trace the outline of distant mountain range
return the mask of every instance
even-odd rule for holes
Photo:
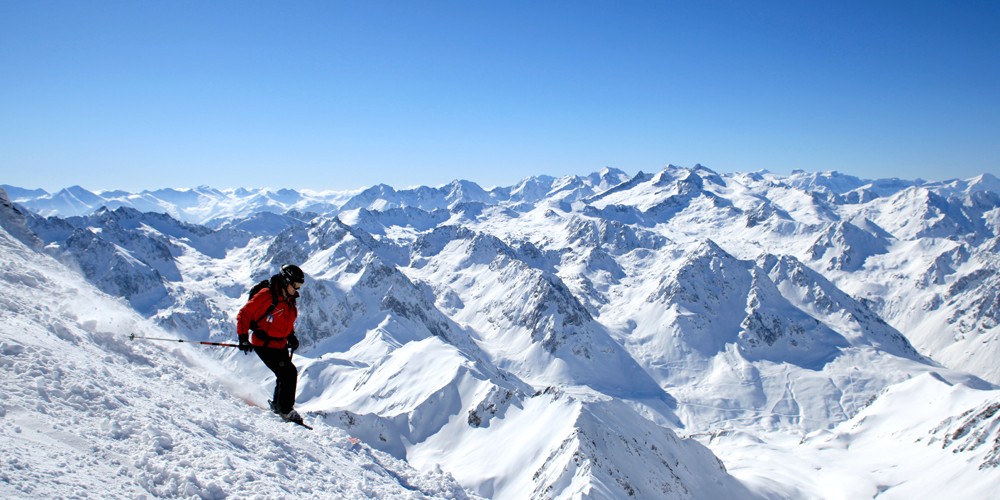
[[[528,178],[514,186],[485,189],[469,181],[399,190],[385,184],[354,192],[196,188],[93,193],[75,186],[53,194],[7,186],[2,227],[29,248],[50,255],[169,331],[191,338],[232,339],[235,314],[252,284],[288,262],[299,263],[308,275],[297,328],[303,341],[298,404],[420,469],[441,468],[478,495],[499,498],[550,497],[602,490],[609,497],[639,497],[773,494],[779,496],[793,489],[736,482],[704,447],[682,435],[713,436],[708,447],[728,452],[769,436],[808,436],[853,424],[850,434],[870,438],[858,416],[892,411],[877,401],[913,380],[967,388],[983,417],[969,424],[982,434],[958,450],[927,452],[946,461],[971,461],[989,472],[986,481],[1000,485],[997,466],[1000,418],[989,411],[1000,377],[1000,182],[993,175],[943,182],[893,179],[867,180],[832,172],[779,175],[766,172],[720,174],[701,166],[630,175],[612,168],[584,176]],[[951,423],[959,418],[950,406],[932,416]],[[512,449],[505,446],[520,435],[532,436]]]
[[[429,210],[446,208],[455,204],[472,202],[489,203],[534,202],[554,191],[565,190],[587,195],[619,183],[629,177],[617,169],[606,169],[589,177],[556,178],[545,176],[527,179],[514,187],[486,190],[469,181],[457,181],[437,188],[421,187],[397,191],[392,187],[384,184],[357,191],[319,191],[283,189],[232,189],[220,190],[205,186],[186,189],[161,189],[131,193],[119,190],[91,192],[79,186],[68,187],[52,194],[40,189],[26,189],[5,184],[0,186],[11,200],[40,215],[66,217],[90,214],[102,207],[113,209],[127,207],[143,212],[165,213],[181,221],[210,225],[216,220],[248,216],[263,212],[282,214],[291,210],[324,214],[358,208],[382,210],[407,206]]]
[[[393,208],[411,207],[429,211],[448,208],[464,203],[505,204],[536,203],[546,198],[570,202],[586,199],[614,187],[625,190],[624,181],[636,183],[651,176],[640,172],[634,178],[617,169],[608,168],[590,175],[562,177],[540,176],[527,178],[516,185],[485,190],[473,182],[457,180],[447,185],[397,190],[384,184],[353,191],[323,191],[280,189],[216,189],[205,186],[181,189],[168,188],[131,193],[119,190],[92,192],[76,185],[51,194],[40,189],[26,189],[5,184],[0,186],[11,200],[40,215],[65,217],[90,214],[102,207],[113,209],[126,206],[144,212],[166,213],[181,221],[209,225],[218,219],[245,217],[262,212],[281,214],[293,210],[327,215],[358,208],[382,211]],[[832,172],[813,174],[798,171],[790,176],[778,176],[762,172],[744,175],[751,177],[780,179],[790,187],[810,192],[828,193],[843,197],[843,201],[857,203],[898,193],[909,188],[926,188],[947,197],[963,192],[1000,192],[1000,180],[988,173],[972,179],[940,182],[894,179],[869,180]],[[710,172],[709,176],[720,177],[704,167],[698,166],[691,171]],[[671,165],[666,171],[685,170]]]

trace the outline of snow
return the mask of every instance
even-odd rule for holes
[[[400,189],[382,185],[352,193],[208,188],[92,193],[73,187],[56,196],[20,189],[0,209],[3,285],[16,293],[0,296],[4,392],[0,397],[4,460],[0,469],[0,496],[82,496],[108,482],[116,496],[488,497],[493,498],[840,498],[952,496],[958,483],[964,498],[992,498],[1000,488],[999,307],[1000,198],[994,176],[944,182],[857,178],[832,172],[718,174],[701,165],[632,176],[610,168],[587,176],[531,177],[515,186],[484,189],[465,181]],[[307,275],[297,328],[303,347],[295,355],[300,375],[297,405],[317,431],[290,427],[261,409],[274,378],[256,359],[228,349],[125,340],[124,331],[148,332],[150,336],[233,341],[233,318],[250,286],[287,262],[299,263]]]
[[[995,465],[1000,449],[997,439],[980,441],[976,437],[995,436],[1000,426],[1000,390],[976,390],[966,385],[949,383],[936,373],[928,373],[896,385],[851,419],[833,429],[815,432],[795,442],[789,437],[776,435],[748,443],[748,436],[739,433],[721,434],[707,438],[733,474],[757,493],[770,497],[791,497],[814,496],[808,492],[823,492],[823,498],[953,498],[957,493],[962,498],[994,498],[997,490],[995,466],[983,465],[992,460]]]

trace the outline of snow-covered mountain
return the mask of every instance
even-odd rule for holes
[[[92,192],[79,186],[68,187],[52,194],[40,189],[27,189],[6,185],[0,185],[8,194],[11,200],[42,216],[57,215],[63,217],[88,215],[103,207],[114,210],[121,207],[130,208],[143,212],[154,212],[167,214],[181,221],[208,224],[217,219],[229,219],[248,216],[259,212],[283,214],[291,210],[306,212],[326,212],[337,209],[348,199],[354,197],[357,193],[299,191],[287,189],[245,188],[220,190],[204,186],[196,188],[147,190],[139,193],[131,193],[118,190]]]
[[[65,217],[88,215],[103,207],[113,210],[120,207],[132,208],[142,212],[165,213],[181,221],[209,225],[236,218],[243,218],[259,213],[283,214],[289,211],[321,213],[334,213],[341,210],[364,208],[380,211],[402,207],[414,207],[430,211],[463,203],[532,203],[550,195],[571,201],[605,190],[629,178],[619,169],[607,168],[601,171],[584,177],[574,176],[559,178],[544,176],[526,179],[514,187],[485,190],[473,182],[457,180],[450,184],[434,188],[424,186],[399,190],[385,184],[354,191],[323,191],[259,188],[217,189],[205,186],[194,188],[168,188],[131,193],[119,190],[90,191],[80,186],[69,187],[53,193],[40,189],[32,189],[0,184],[10,200],[40,215]]]
[[[932,491],[948,481],[925,462],[939,461],[984,491],[1000,487],[993,441],[1000,442],[1000,425],[989,411],[998,398],[1000,235],[1000,180],[990,175],[945,182],[862,179],[833,172],[778,175],[766,172],[719,174],[701,165],[632,176],[611,168],[586,176],[528,178],[514,186],[484,189],[468,181],[398,190],[386,184],[351,193],[208,189],[88,193],[74,187],[54,195],[14,187],[0,222],[32,252],[41,252],[78,271],[94,286],[125,301],[132,311],[181,337],[231,340],[235,314],[250,286],[287,262],[299,263],[308,275],[297,328],[301,337],[299,406],[318,422],[342,429],[421,471],[445,471],[473,494],[494,498],[852,497],[870,492],[903,496],[908,473]],[[912,393],[961,392],[963,402],[920,411],[944,447],[925,447],[889,481],[881,471],[907,455],[880,436],[894,428],[882,424],[911,410],[894,395]],[[751,465],[755,447],[770,460],[806,452],[809,463],[849,459],[829,451],[828,434],[870,450],[861,467],[843,469],[863,476],[859,487],[803,480],[797,466]],[[268,372],[226,349],[213,358],[239,377],[262,381],[246,397],[264,399]],[[971,474],[965,464],[974,454],[979,464]]]

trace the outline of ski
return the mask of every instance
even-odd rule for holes
[[[313,428],[307,424],[300,418],[299,420],[287,419],[283,418],[279,412],[275,410],[274,404],[272,400],[268,400],[268,409],[273,413],[279,416],[283,421],[287,422],[291,422],[306,428],[313,431]]]

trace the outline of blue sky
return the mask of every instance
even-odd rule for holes
[[[529,175],[586,174],[610,165],[632,173],[700,163],[720,172],[767,169],[775,172],[836,170],[858,176],[944,179],[1000,172],[1000,2],[983,0],[954,1],[502,1],[94,1],[0,1],[0,183],[51,190],[78,184],[93,190],[199,186],[351,189],[382,183],[399,187],[442,184],[461,177],[487,186],[510,185]]]

